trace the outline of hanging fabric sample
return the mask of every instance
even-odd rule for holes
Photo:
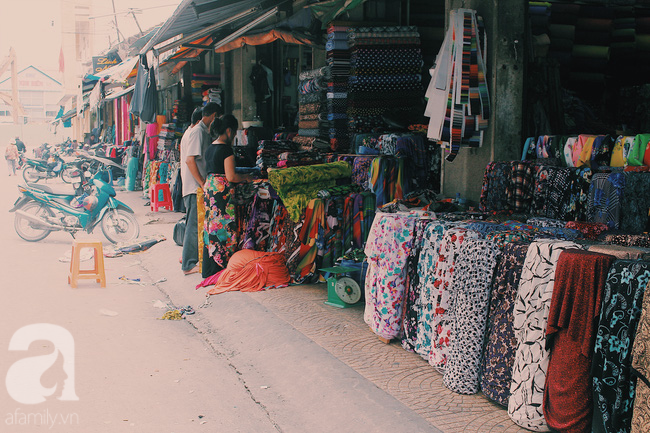
[[[566,241],[540,240],[534,242],[529,246],[522,272],[514,308],[514,330],[517,343],[508,403],[508,414],[515,423],[527,429],[540,432],[549,430],[543,415],[542,405],[549,355],[546,345],[545,330],[552,297],[556,264],[562,251],[570,248],[579,249],[579,244]]]
[[[453,162],[461,146],[481,147],[483,139],[483,132],[487,127],[487,122],[490,117],[490,104],[486,78],[486,38],[480,25],[481,19],[473,9],[457,9],[450,12],[449,28],[434,66],[429,70],[432,77],[426,93],[428,100],[424,115],[430,118],[427,138],[442,142],[443,147],[449,152],[446,159]]]

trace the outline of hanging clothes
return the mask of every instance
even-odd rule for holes
[[[505,245],[494,272],[494,281],[491,294],[489,315],[486,332],[486,341],[481,372],[481,390],[485,396],[503,406],[507,406],[510,393],[510,386],[517,342],[513,328],[514,308],[519,282],[529,245],[523,244],[510,243]]]
[[[549,431],[542,410],[543,395],[549,356],[546,346],[545,330],[553,291],[555,268],[561,252],[569,248],[580,249],[579,245],[569,241],[537,240],[529,246],[523,268],[514,308],[513,326],[517,343],[508,403],[508,415],[516,424],[533,431]]]
[[[204,229],[204,242],[208,249],[209,256],[222,268],[226,267],[229,259],[236,250],[237,246],[237,233],[235,225],[235,207],[231,200],[234,195],[234,188],[225,177],[212,174],[206,179],[204,201],[205,210]]]
[[[547,346],[551,352],[544,389],[543,411],[546,422],[553,429],[568,433],[591,432],[592,408],[591,361],[596,331],[596,321],[600,313],[601,297],[609,269],[616,257],[588,251],[568,249],[560,254],[555,274],[555,279],[546,332]]]
[[[468,239],[464,243],[456,260],[456,268],[453,281],[450,287],[451,295],[449,315],[451,324],[451,334],[449,354],[443,378],[444,385],[453,391],[463,394],[473,394],[479,391],[479,380],[484,334],[487,320],[492,276],[500,251],[498,247],[492,242],[484,239]]]
[[[594,408],[592,429],[594,433],[627,432],[631,426],[633,398],[635,389],[635,381],[631,373],[631,354],[645,289],[650,279],[650,262],[623,260],[616,260],[610,269],[605,286],[592,361],[592,368]]]

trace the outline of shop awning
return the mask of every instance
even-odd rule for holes
[[[158,51],[161,52],[175,48],[186,42],[210,35],[229,25],[235,28],[242,26],[269,9],[288,0],[183,0],[171,16],[141,50],[139,54],[144,54],[153,48],[153,47],[180,35],[185,35],[179,40],[167,45]]]
[[[129,58],[116,65],[97,73],[105,83],[126,83],[127,79],[137,74],[137,68],[139,57],[135,57]]]
[[[214,52],[221,53],[233,50],[248,45],[253,46],[267,44],[279,40],[292,44],[305,45],[313,45],[313,41],[306,37],[295,32],[286,31],[284,30],[274,29],[262,33],[250,34],[240,37],[216,49]]]
[[[135,87],[134,85],[120,90],[118,89],[113,89],[116,90],[111,93],[106,95],[104,99],[108,101],[108,100],[112,100],[118,98],[127,94],[133,91]]]
[[[60,119],[63,122],[69,121],[69,120],[78,115],[77,114],[76,109],[72,109],[63,114]]]
[[[315,17],[322,22],[322,28],[326,28],[330,21],[335,19],[344,12],[351,10],[364,3],[367,0],[328,0],[308,5]]]
[[[160,67],[166,64],[174,62],[178,64],[173,68],[172,73],[175,73],[183,67],[189,59],[197,58],[201,53],[207,49],[210,49],[213,43],[213,39],[210,35],[193,41],[185,46],[181,47],[180,49],[160,63]]]

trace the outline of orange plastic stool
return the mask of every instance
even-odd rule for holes
[[[151,210],[157,212],[159,208],[163,207],[169,209],[167,210],[173,211],[173,206],[169,184],[165,183],[152,185],[150,192],[150,204]],[[159,191],[162,191],[163,199],[159,201]]]
[[[77,288],[77,283],[79,279],[94,279],[101,284],[101,287],[106,287],[106,280],[103,256],[103,250],[101,241],[91,240],[87,240],[83,241],[79,240],[74,240],[72,246],[72,251],[70,268],[70,272],[68,278],[68,282],[72,288]],[[80,253],[83,248],[92,248],[94,251],[94,268],[89,270],[80,270]]]

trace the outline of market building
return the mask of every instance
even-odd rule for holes
[[[194,108],[213,102],[240,121],[233,145],[238,167],[259,179],[232,188],[232,245],[251,255],[237,272],[213,281],[212,294],[247,287],[254,272],[245,266],[269,254],[264,282],[250,283],[257,288],[331,278],[331,304],[342,306],[365,298],[365,321],[382,340],[397,340],[443,374],[446,387],[460,394],[482,393],[505,408],[515,424],[533,431],[569,428],[584,432],[590,425],[610,432],[642,422],[647,381],[631,378],[649,373],[642,343],[648,341],[647,316],[650,295],[643,296],[649,279],[650,139],[647,111],[630,108],[647,106],[650,8],[642,2],[572,2],[367,0],[314,2],[265,0],[231,2],[184,0],[134,57],[104,72],[87,94],[87,109],[99,111],[86,132],[96,130],[110,148],[127,156],[126,189],[141,189],[157,202],[159,184],[168,185],[174,210],[182,210],[180,141]],[[224,245],[217,191],[209,184],[198,190],[199,262],[206,279],[218,273],[214,258]],[[353,275],[355,282],[337,290],[337,272]],[[287,272],[270,272],[279,260]],[[614,397],[633,395],[636,388],[637,402]]]

